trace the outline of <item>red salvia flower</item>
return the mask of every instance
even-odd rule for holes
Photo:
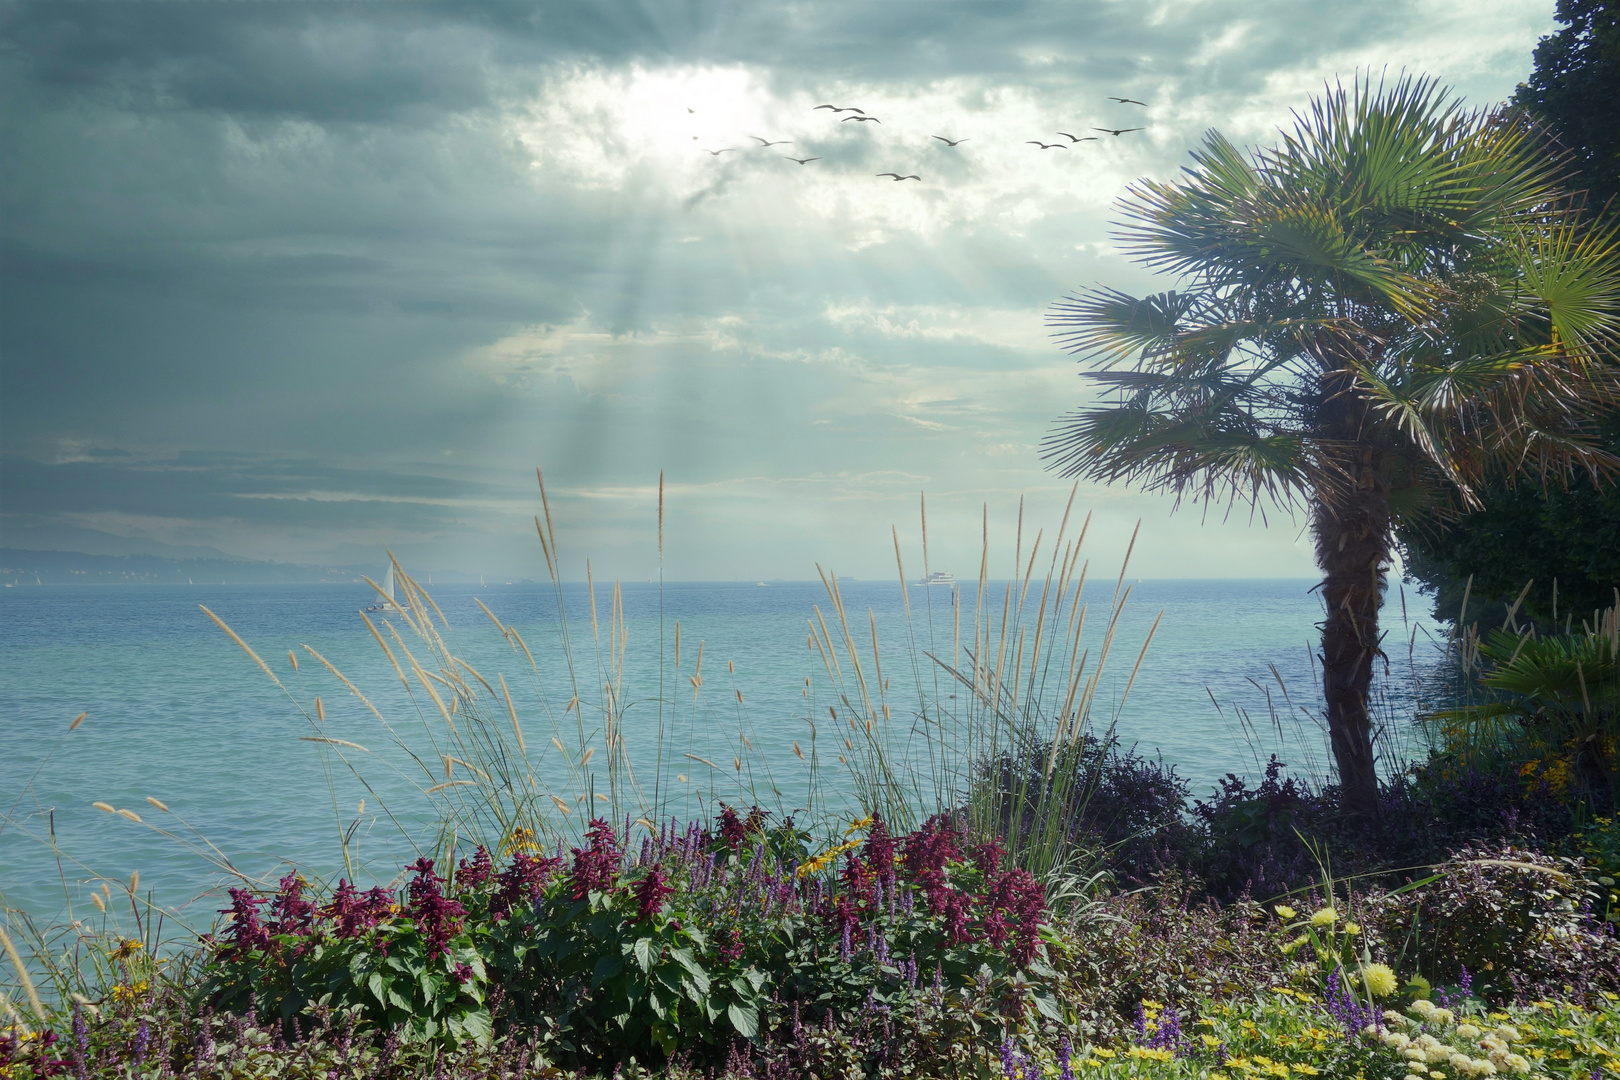
[[[491,881],[495,875],[489,852],[483,845],[479,845],[470,860],[464,859],[459,862],[456,877],[456,885],[462,889],[474,889]]]
[[[270,943],[269,933],[260,922],[258,908],[265,903],[264,899],[254,895],[247,889],[233,887],[229,889],[231,907],[220,912],[232,915],[233,919],[229,935],[230,945],[227,952],[230,957],[239,959],[256,950],[268,950]]]
[[[660,865],[654,865],[648,872],[635,886],[635,895],[638,903],[639,919],[643,921],[650,919],[661,910],[664,898],[676,891],[669,883]]]
[[[993,837],[989,841],[973,846],[973,862],[988,882],[1000,870],[1005,858],[1005,852],[999,837]]]
[[[271,905],[272,921],[270,927],[271,933],[300,935],[306,932],[312,924],[317,911],[317,904],[303,897],[304,881],[295,871],[280,879],[278,892]]]
[[[749,831],[748,827],[730,805],[723,805],[717,822],[722,840],[725,844],[735,850],[740,848],[747,838]]]
[[[945,868],[950,861],[959,860],[961,856],[956,844],[956,831],[942,815],[935,815],[928,820],[920,830],[906,838],[903,845],[903,864],[912,881],[924,891],[931,911],[941,914],[950,891],[946,879]]]
[[[615,831],[608,822],[599,818],[592,821],[586,831],[587,845],[586,849],[572,848],[574,861],[571,878],[571,895],[576,900],[585,899],[591,891],[606,891],[613,888],[622,856]]]
[[[336,933],[341,937],[352,938],[374,926],[387,911],[392,901],[385,891],[378,889],[362,894],[345,879],[341,879],[329,906],[324,912],[335,924]]]
[[[898,849],[898,845],[887,829],[886,824],[880,815],[874,813],[862,851],[862,856],[876,878],[881,881],[892,882],[895,875],[895,857]]]
[[[430,960],[435,959],[447,952],[449,939],[459,930],[465,910],[459,903],[444,896],[441,889],[444,879],[434,872],[434,860],[422,858],[408,868],[416,874],[409,885],[410,913],[422,936]]]
[[[1014,869],[998,875],[985,896],[985,911],[982,923],[987,937],[999,947],[1010,935],[1014,939],[1008,955],[1020,966],[1026,965],[1033,959],[1038,943],[1038,935],[1045,911],[1044,889],[1028,870]]]
[[[519,904],[525,902],[533,903],[539,899],[546,882],[562,865],[563,860],[555,857],[537,857],[521,852],[515,853],[510,864],[497,878],[498,890],[490,902],[491,917],[497,922]]]

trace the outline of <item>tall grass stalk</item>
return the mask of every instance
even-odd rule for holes
[[[857,630],[835,574],[819,568],[833,619],[817,608],[809,629],[835,700],[827,710],[848,753],[843,759],[862,807],[909,831],[930,813],[952,812],[978,833],[1003,835],[1014,863],[1044,878],[1072,859],[1073,817],[1099,779],[1096,765],[1078,769],[1087,735],[1094,736],[1092,714],[1131,589],[1124,581],[1137,533],[1120,566],[1101,641],[1082,648],[1089,604],[1082,594],[1089,567],[1083,547],[1092,520],[1088,514],[1074,537],[1069,532],[1077,485],[1050,544],[1039,529],[1025,554],[1022,502],[1018,516],[1012,578],[992,583],[987,507],[983,513],[981,555],[970,624],[964,627],[962,588],[952,587],[949,612],[951,652],[938,649],[945,630],[936,624],[931,586],[921,612],[912,606],[902,544],[893,530],[910,671],[916,703],[908,715],[896,715],[873,612]],[[977,782],[1002,759],[1023,757],[1037,749],[1046,757],[1045,773],[1016,778],[1009,793]],[[924,580],[928,575],[926,501],[921,503]],[[1152,636],[1152,629],[1138,651],[1125,694],[1129,691]],[[1118,718],[1117,709],[1100,735],[1106,742]],[[863,629],[871,634],[870,652],[856,639]]]

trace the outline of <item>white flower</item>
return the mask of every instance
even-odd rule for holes
[[[1515,1028],[1508,1025],[1503,1025],[1496,1028],[1493,1034],[1504,1042],[1510,1044],[1515,1042],[1522,1041],[1522,1034]]]
[[[1441,1008],[1433,1008],[1427,1014],[1425,1019],[1432,1023],[1441,1024],[1451,1024],[1454,1020],[1454,1014],[1449,1010]]]
[[[1493,1034],[1487,1035],[1480,1040],[1481,1047],[1488,1051],[1493,1053],[1500,1052],[1506,1052],[1507,1048],[1507,1043]]]
[[[1523,1056],[1516,1054],[1508,1054],[1504,1061],[1505,1067],[1509,1068],[1519,1073],[1524,1074],[1529,1072],[1531,1067],[1529,1061]]]
[[[1466,1038],[1478,1038],[1482,1033],[1478,1027],[1468,1023],[1463,1023],[1458,1026],[1457,1031],[1458,1036]]]
[[[1404,1034],[1396,1032],[1388,1032],[1381,1036],[1383,1043],[1387,1046],[1398,1049],[1403,1049],[1411,1044],[1410,1038]]]

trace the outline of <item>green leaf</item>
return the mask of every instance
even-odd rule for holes
[[[750,1005],[732,1004],[726,1010],[728,1019],[735,1030],[745,1038],[753,1038],[757,1035],[759,1017],[757,1009]]]
[[[640,937],[635,940],[633,948],[635,959],[643,972],[650,972],[656,957],[656,943],[652,937]]]
[[[386,1006],[389,1002],[390,981],[379,972],[372,972],[366,984],[371,993],[381,1005]]]
[[[690,950],[684,947],[670,949],[670,957],[680,964],[701,986],[704,993],[709,991],[709,978],[707,973],[693,956]]]
[[[592,989],[598,988],[607,980],[621,973],[624,968],[622,958],[615,956],[602,956],[597,962],[594,969],[591,982]]]

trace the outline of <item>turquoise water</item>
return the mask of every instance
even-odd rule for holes
[[[437,771],[419,720],[426,696],[409,697],[356,611],[373,597],[367,586],[97,586],[16,588],[0,591],[0,797],[10,817],[0,833],[0,894],[42,920],[86,916],[89,890],[104,877],[125,882],[133,871],[183,923],[205,926],[218,906],[219,867],[181,841],[200,834],[245,871],[262,875],[289,861],[322,874],[338,870],[336,829],[354,824],[363,865],[386,880],[407,860],[427,818],[423,775],[358,700],[300,647],[309,644],[345,673]],[[1116,718],[1120,740],[1171,762],[1201,796],[1227,771],[1251,776],[1280,735],[1285,759],[1302,768],[1326,755],[1316,728],[1300,709],[1317,707],[1309,650],[1321,609],[1308,580],[1136,582],[1092,713],[1096,723]],[[677,677],[666,663],[664,721],[679,750],[730,765],[741,729],[772,769],[785,811],[803,804],[806,772],[791,752],[832,700],[821,655],[807,647],[808,622],[818,604],[839,639],[826,592],[818,583],[624,585],[626,747],[649,784],[658,718],[658,654],[672,660],[675,622],[680,622],[683,668]],[[502,672],[512,690],[538,777],[555,790],[569,790],[549,737],[579,746],[576,715],[562,712],[574,689],[561,655],[557,596],[548,585],[442,586],[431,591],[450,623],[452,647],[493,684]],[[863,664],[869,661],[872,613],[902,738],[914,669],[932,686],[937,669],[919,652],[950,653],[949,590],[912,588],[914,652],[897,583],[846,582],[842,594]],[[1424,603],[1392,597],[1385,614],[1392,675],[1383,681],[1390,717],[1409,716],[1408,641],[1420,670],[1430,655]],[[567,614],[582,699],[600,684],[585,586],[566,586]],[[351,752],[366,782],[340,769],[330,780],[304,714],[318,694],[327,710],[326,735],[364,745],[370,753]],[[709,769],[682,757],[670,809],[701,813]],[[206,604],[255,648],[287,686],[283,692],[198,609]],[[1093,606],[1084,641],[1094,649],[1103,632],[1113,580],[1086,588]],[[519,631],[535,659],[534,671],[476,607],[475,597]],[[1126,703],[1116,706],[1147,630],[1161,610],[1164,616]],[[847,780],[829,752],[821,775],[835,801],[848,796]],[[97,800],[135,812],[182,840],[92,808]],[[688,680],[699,640],[704,644],[703,689],[695,698]],[[610,588],[597,585],[599,636],[608,636]],[[973,586],[964,587],[964,625],[972,624]],[[403,830],[378,813],[382,803],[402,814]],[[722,780],[712,793],[728,800],[738,794]],[[927,641],[928,604],[934,611],[933,645]],[[80,711],[89,714],[77,731],[65,731]],[[998,614],[1004,586],[991,587]],[[296,675],[287,650],[301,651]]]

